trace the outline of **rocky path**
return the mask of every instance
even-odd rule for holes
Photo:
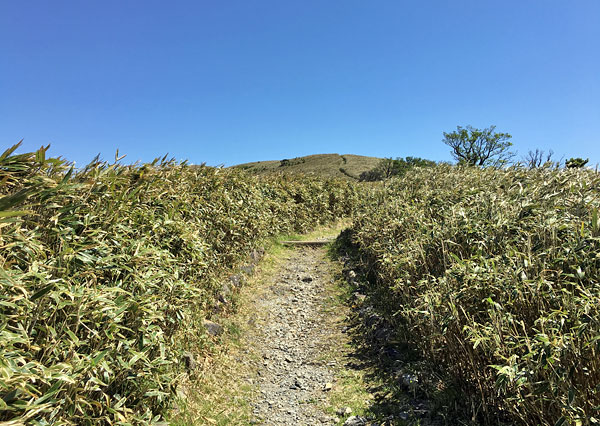
[[[302,245],[291,248],[273,247],[256,266],[257,270],[242,287],[234,304],[238,308],[231,317],[221,317],[220,335],[214,337],[217,343],[194,371],[195,379],[182,388],[181,397],[185,404],[171,423],[177,426],[213,424],[218,425],[311,425],[366,426],[471,424],[466,418],[455,421],[446,386],[409,344],[399,340],[393,335],[394,327],[385,320],[381,305],[387,306],[385,297],[377,294],[350,255],[338,253],[337,260],[331,260],[327,253],[327,247]],[[322,238],[340,230],[325,229],[314,234]]]
[[[268,425],[304,425],[335,424],[337,420],[321,411],[327,392],[331,389],[334,376],[335,361],[328,361],[324,354],[334,350],[331,346],[339,340],[335,334],[341,334],[340,327],[332,323],[333,317],[324,308],[333,279],[330,265],[325,258],[326,252],[324,248],[296,248],[254,302],[259,318],[254,334],[250,338],[259,349],[257,385],[260,395],[254,403],[253,412],[256,423]]]
[[[420,360],[406,344],[398,346],[392,335],[392,328],[378,312],[375,295],[370,293],[366,280],[356,272],[350,258],[346,255],[331,261],[324,246],[297,246],[292,248],[273,248],[257,266],[257,271],[242,289],[238,303],[239,309],[225,325],[221,342],[210,357],[206,357],[192,392],[190,407],[177,425],[199,424],[384,426],[401,425],[437,426],[448,422],[432,415],[430,389],[442,389],[425,374]]]

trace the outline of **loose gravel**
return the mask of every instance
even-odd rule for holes
[[[275,276],[269,288],[256,303],[256,307],[262,318],[251,339],[261,352],[259,359],[257,383],[259,395],[253,407],[254,423],[269,425],[306,425],[335,424],[337,420],[318,409],[326,399],[334,377],[335,362],[329,362],[322,355],[332,350],[331,345],[337,340],[332,334],[342,332],[338,328],[327,326],[330,315],[322,308],[327,296],[327,289],[333,279],[330,264],[325,261],[325,248],[297,248]]]

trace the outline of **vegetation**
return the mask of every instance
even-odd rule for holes
[[[280,167],[286,167],[299,164],[305,163],[306,160],[303,158],[295,158],[293,159],[284,159],[280,161]]]
[[[375,168],[381,159],[376,157],[370,157],[355,155],[321,154],[290,159],[286,159],[275,161],[262,161],[258,162],[241,164],[233,167],[244,169],[252,173],[261,174],[280,174],[282,173],[294,175],[311,175],[320,177],[335,178],[354,181],[359,179],[360,174]]]
[[[499,133],[495,132],[495,126],[483,129],[479,129],[468,126],[465,128],[457,125],[457,130],[449,133],[444,132],[444,137],[443,142],[452,148],[451,153],[453,157],[459,164],[473,166],[502,166],[507,164],[510,159],[515,155],[509,151],[512,144],[509,140],[513,137],[507,133]]]
[[[169,407],[185,367],[185,351],[202,350],[208,340],[202,321],[217,309],[222,280],[265,238],[281,232],[302,232],[320,224],[351,214],[358,204],[357,189],[344,181],[274,176],[257,177],[235,169],[223,169],[177,163],[163,158],[149,164],[128,166],[97,161],[76,172],[62,159],[46,158],[46,147],[35,153],[14,155],[15,146],[0,156],[0,370],[0,420],[12,424],[152,424],[160,421]]]
[[[273,168],[291,170],[292,175],[260,173],[252,166],[226,169],[187,165],[163,158],[144,165],[124,165],[96,160],[78,172],[61,158],[46,158],[47,146],[34,153],[15,154],[16,146],[0,155],[0,421],[9,424],[154,424],[163,420],[186,370],[189,351],[202,351],[210,341],[202,322],[219,310],[223,280],[265,239],[281,233],[305,232],[317,225],[355,214],[349,233],[372,279],[370,284],[386,303],[386,320],[394,326],[396,338],[414,344],[460,398],[453,399],[455,410],[470,411],[476,422],[494,424],[499,422],[549,425],[596,423],[600,420],[600,220],[600,174],[584,167],[588,160],[569,159],[564,169],[542,164],[543,152],[536,151],[528,168],[487,168],[440,165],[418,158],[386,160],[355,156],[312,156],[274,163]],[[475,145],[491,140],[502,144],[471,161],[478,149],[466,149],[463,165],[501,165],[505,158],[509,135],[458,127]],[[371,163],[361,173],[374,168],[391,179],[385,188],[367,188],[349,181],[293,175],[315,169],[317,175],[351,175]]]
[[[534,151],[529,151],[526,157],[523,158],[524,163],[527,167],[532,168],[536,168],[548,165],[554,165],[552,158],[554,153],[551,149],[546,154],[544,150],[537,149]],[[556,166],[558,167],[559,163],[557,161]]]
[[[359,179],[361,181],[379,181],[388,179],[394,176],[402,175],[412,168],[415,167],[430,167],[435,165],[435,162],[417,157],[410,157],[394,159],[390,158],[382,159],[374,169],[361,173]]]
[[[571,158],[567,160],[566,159],[565,166],[568,168],[581,168],[585,166],[589,161],[589,159],[575,158]]]
[[[509,423],[548,425],[598,423],[600,418],[600,220],[600,174],[586,169],[486,169],[442,165],[426,169],[419,168],[391,181],[387,188],[377,193],[351,227],[352,240],[358,247],[366,269],[373,277],[371,284],[388,302],[387,320],[395,326],[397,337],[416,345],[443,377],[449,378],[456,408],[472,412],[475,422],[488,424]]]

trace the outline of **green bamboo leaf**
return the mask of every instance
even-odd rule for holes
[[[45,402],[49,399],[53,397],[55,395],[60,391],[63,384],[62,382],[58,381],[52,385],[50,389],[48,389],[44,395],[33,402],[33,405],[39,405]]]
[[[574,390],[575,389],[571,388],[568,393],[568,404],[571,406],[574,400],[575,395]]]
[[[6,402],[10,402],[16,399],[16,395],[18,394],[18,390],[17,389],[13,389],[13,390],[3,395],[2,399]]]
[[[72,342],[74,342],[76,346],[79,346],[80,341],[79,339],[71,330],[67,329],[65,331],[67,335],[71,338]]]
[[[95,367],[105,356],[109,351],[109,349],[106,349],[102,351],[92,359],[91,364]]]
[[[71,167],[67,173],[65,175],[62,180],[60,184],[61,186],[67,183],[71,177],[74,171],[74,167]]]
[[[566,423],[567,419],[563,416],[564,417],[560,417],[556,422],[554,426],[561,426]]]
[[[8,210],[17,205],[22,203],[30,196],[36,192],[36,190],[28,188],[26,188],[17,192],[17,193],[0,198],[0,211]]]
[[[46,151],[49,147],[48,145],[46,148],[42,147],[36,151],[35,156],[37,162],[41,164],[45,163],[46,157]]]
[[[25,215],[30,214],[33,212],[29,210],[22,210],[20,211],[0,211],[0,218],[8,218],[17,217]]]
[[[46,286],[32,295],[30,298],[30,301],[33,301],[42,297],[49,292],[55,287],[55,283],[53,283]]]
[[[19,142],[8,149],[4,151],[2,155],[0,155],[0,163],[10,156],[14,151],[20,147],[23,141],[24,140],[19,141]]]

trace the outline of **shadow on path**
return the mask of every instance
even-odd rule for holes
[[[361,371],[369,391],[374,397],[366,414],[371,420],[368,424],[387,425],[472,425],[476,423],[457,415],[465,408],[460,406],[460,396],[445,384],[440,373],[436,369],[420,356],[416,349],[400,336],[398,331],[386,318],[391,318],[389,299],[375,291],[369,272],[361,269],[360,257],[350,244],[343,232],[329,252],[330,257],[343,262],[344,267],[338,279],[345,286],[346,302],[353,307],[347,321],[345,330],[351,341],[351,350],[347,356],[346,369]]]

